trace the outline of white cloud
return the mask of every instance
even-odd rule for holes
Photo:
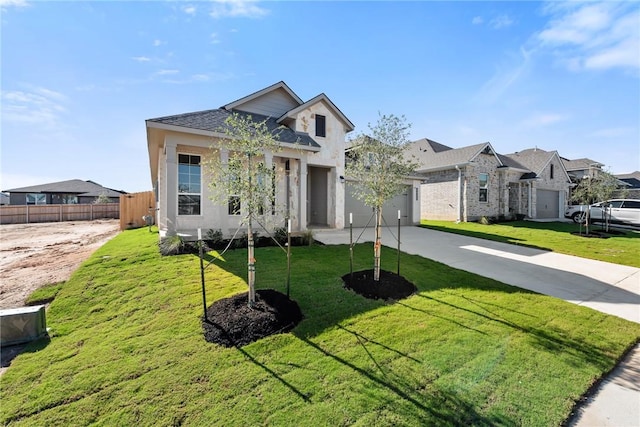
[[[253,0],[214,0],[212,10],[211,8],[210,16],[214,18],[233,17],[259,18],[269,14],[268,10],[257,5],[257,1]]]
[[[592,137],[599,138],[624,138],[631,137],[634,133],[635,129],[632,127],[616,127],[614,128],[607,128],[598,130],[589,135]]]
[[[192,5],[182,6],[182,11],[186,14],[194,16],[196,13],[196,7]]]
[[[210,36],[210,43],[213,44],[217,44],[221,43],[221,42],[218,37],[218,34],[216,33],[212,33]]]
[[[2,115],[3,121],[26,124],[35,124],[50,128],[57,126],[61,117],[67,110],[63,104],[67,101],[67,97],[58,92],[45,88],[33,86],[28,86],[28,90],[24,91],[17,90],[11,91],[2,91],[1,95],[2,101]]]
[[[155,39],[153,42],[153,46],[156,47],[166,44],[166,42],[161,41],[163,40]]]
[[[148,57],[144,56],[138,56],[130,58],[138,62],[148,62],[152,60]]]
[[[529,71],[531,64],[531,52],[530,52],[521,47],[519,56],[513,58],[507,66],[499,67],[494,74],[482,87],[479,92],[474,98],[484,104],[490,104],[494,102],[499,98],[513,85]]]
[[[529,128],[547,126],[555,124],[559,122],[565,121],[569,118],[565,115],[553,113],[536,113],[524,120],[522,123],[525,127],[531,127]]]
[[[31,5],[25,0],[0,0],[0,9],[1,7],[4,11],[5,10],[10,7],[27,7]]]
[[[481,24],[485,21],[484,20],[481,16],[475,16],[472,20],[472,24],[477,25]]]
[[[161,75],[159,76],[166,75],[174,75],[179,73],[180,71],[176,69],[163,69],[156,72],[155,75]]]
[[[635,2],[621,3],[605,2],[599,3],[565,3],[561,6],[552,7],[545,9],[552,17],[546,27],[535,36],[541,48],[548,48],[557,58],[558,62],[573,71],[588,69],[607,69],[618,68],[640,70],[640,9]]]
[[[506,15],[500,15],[490,21],[489,25],[494,29],[500,29],[508,27],[512,25],[514,21],[508,16]]]

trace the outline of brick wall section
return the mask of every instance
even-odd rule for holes
[[[507,177],[498,169],[499,163],[495,156],[491,154],[480,154],[475,159],[473,164],[462,167],[461,185],[462,211],[461,217],[462,221],[474,221],[479,219],[483,216],[498,216],[508,211],[508,191],[504,181]],[[442,171],[432,172],[424,174],[424,182],[421,186],[421,219],[444,220],[455,221],[458,217],[457,209],[458,183],[458,171],[453,169]],[[488,173],[488,197],[487,202],[479,202],[479,177],[481,173]]]
[[[425,174],[424,179],[425,184],[420,186],[421,196],[420,200],[421,206],[421,219],[442,220],[449,220],[453,221],[457,220],[457,209],[458,181],[458,172],[454,169]]]

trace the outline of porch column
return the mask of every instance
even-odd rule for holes
[[[522,212],[522,182],[518,182],[518,209],[516,213],[519,214],[523,213]]]
[[[531,218],[532,218],[532,206],[533,198],[532,194],[533,190],[533,182],[529,180],[528,204],[528,217]]]
[[[177,206],[178,202],[177,191],[177,179],[178,175],[177,164],[177,144],[174,142],[165,141],[166,169],[165,173],[166,191],[166,219],[167,235],[175,235],[177,232]]]
[[[307,228],[308,197],[307,190],[307,171],[308,167],[306,159],[300,159],[299,162],[300,173],[299,188],[299,222],[300,230],[306,230]]]

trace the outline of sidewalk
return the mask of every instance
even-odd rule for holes
[[[640,269],[540,250],[416,227],[401,227],[401,250],[406,253],[418,255],[467,271],[512,285],[553,296],[609,314],[640,323]],[[579,410],[570,425],[579,427],[594,426],[640,426],[640,346],[637,346],[619,366],[604,380],[599,388]],[[349,229],[341,230],[315,230],[314,239],[325,244],[349,244]],[[374,241],[374,229],[353,229],[354,240],[362,235],[358,243]],[[382,244],[392,247],[396,246],[395,230],[383,229]]]

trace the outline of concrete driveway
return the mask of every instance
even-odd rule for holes
[[[450,266],[519,287],[562,299],[635,322],[640,323],[640,269],[541,250],[415,227],[402,227],[400,232],[401,248],[403,252],[422,256]],[[640,426],[640,346],[637,346],[619,366],[604,380],[596,393],[578,412],[571,425],[583,427],[590,426]],[[314,238],[325,244],[349,244],[349,229],[341,230],[314,230]],[[359,238],[358,243],[374,241],[374,228],[363,229],[353,229],[354,240]],[[397,247],[396,230],[383,229],[382,244],[392,247]]]

